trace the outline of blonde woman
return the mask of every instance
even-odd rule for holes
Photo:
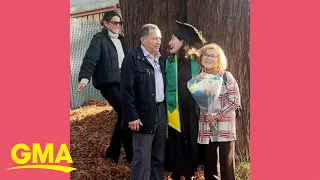
[[[234,148],[236,137],[236,114],[235,110],[240,106],[240,97],[238,84],[233,76],[230,72],[226,71],[227,67],[227,60],[223,51],[217,44],[209,44],[201,48],[198,55],[202,71],[211,74],[221,76],[224,82],[222,84],[220,96],[214,105],[214,113],[207,115],[200,114],[199,123],[198,143],[202,145],[204,150],[204,172],[206,180],[215,180],[217,175],[217,148],[219,147],[220,170],[221,174],[221,180],[235,180],[234,165]],[[211,133],[210,128],[210,124],[214,122],[218,123],[217,124],[218,133]]]

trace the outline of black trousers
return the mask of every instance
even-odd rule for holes
[[[110,158],[117,162],[119,161],[120,152],[122,144],[123,144],[126,155],[126,158],[128,162],[132,161],[133,152],[132,147],[132,139],[131,135],[132,135],[131,131],[124,131],[121,127],[122,112],[122,108],[119,84],[109,84],[103,86],[99,88],[102,95],[109,103],[117,113],[118,117],[118,119],[108,148],[105,156],[106,158]]]
[[[203,145],[204,155],[204,172],[205,180],[216,180],[215,176],[213,175],[218,176],[217,165],[217,149],[219,146],[219,154],[220,166],[221,180],[235,180],[235,174],[234,170],[235,168],[234,153],[234,149],[235,143],[236,142],[232,141],[230,142],[211,142],[207,145]]]

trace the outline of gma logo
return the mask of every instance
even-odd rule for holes
[[[7,169],[8,170],[25,169],[43,169],[59,171],[66,173],[70,173],[72,171],[77,169],[68,166],[58,165],[63,161],[70,163],[68,164],[73,163],[73,162],[66,144],[61,144],[58,152],[55,157],[54,154],[54,144],[52,143],[47,143],[43,151],[39,143],[33,143],[31,149],[28,145],[22,143],[18,144],[17,144],[12,148],[11,152],[11,156],[12,160],[19,166],[12,167]],[[19,150],[21,150],[19,154],[19,158],[17,154]],[[40,162],[38,160],[39,158]]]

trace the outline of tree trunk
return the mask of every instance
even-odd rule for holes
[[[250,102],[249,51],[249,0],[171,0],[167,1],[159,0],[120,0],[120,6],[124,23],[124,33],[129,42],[130,49],[136,48],[139,44],[138,33],[139,29],[146,23],[152,23],[158,25],[162,33],[162,45],[160,49],[161,54],[165,56],[168,55],[168,44],[174,31],[178,28],[175,22],[177,20],[188,23],[193,25],[203,33],[204,38],[208,41],[216,43],[225,51],[228,60],[229,70],[235,77],[238,81],[241,93],[242,106],[243,108],[241,117],[237,119],[237,131],[236,152],[238,156],[245,157],[249,157],[250,135]]]
[[[249,0],[213,0],[209,1],[205,0],[188,0],[187,6],[188,12],[188,22],[201,30],[207,41],[217,43],[225,52],[228,62],[228,69],[238,81],[241,94],[242,108],[243,106],[242,116],[237,119],[237,131],[236,152],[238,156],[247,157],[250,155],[250,131],[250,97],[249,52],[249,4]]]
[[[161,31],[162,35],[162,44],[160,50],[161,54],[165,56],[168,55],[167,49],[169,48],[168,44],[171,38],[173,32],[177,27],[175,21],[178,20],[183,21],[187,21],[187,12],[185,11],[187,6],[187,0],[174,0],[170,1],[156,0],[120,0],[120,8],[124,23],[124,34],[129,42],[129,47],[131,50],[139,45],[140,41],[138,35],[139,30],[144,24],[151,23],[157,25]]]

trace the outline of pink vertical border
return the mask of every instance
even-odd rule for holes
[[[270,0],[272,1],[251,0],[251,35],[250,48],[251,58],[250,57],[251,66],[251,180],[320,180],[319,170],[320,134],[320,119],[318,113],[320,111],[318,103],[320,99],[319,94],[320,90],[319,81],[319,52],[320,31],[319,24],[320,10],[319,12],[320,2],[315,0],[306,0],[302,1],[290,0]]]
[[[316,74],[319,70],[318,59],[320,34],[319,21],[320,14],[319,7],[319,1],[313,0],[297,1],[291,0],[265,1],[251,0],[251,39],[250,43],[251,67],[251,179],[256,180],[319,180],[318,166],[320,148],[318,144],[320,134],[319,127],[318,106],[320,89],[318,85],[319,79]],[[0,32],[0,50],[1,58],[0,75],[1,79],[0,104],[0,137],[1,142],[0,155],[0,179],[11,180],[31,179],[36,180],[69,180],[69,174],[45,170],[24,170],[6,171],[7,168],[14,166],[10,156],[11,148],[18,143],[25,143],[29,145],[36,142],[43,144],[52,142],[58,144],[69,142],[69,1],[45,1],[35,0],[33,1],[5,1],[1,3],[0,10],[1,25]]]
[[[0,180],[66,180],[70,179],[70,175],[62,172],[38,169],[20,170],[5,170],[15,165],[10,156],[11,148],[18,143],[24,143],[31,146],[32,143],[39,143],[43,146],[47,143],[56,143],[55,151],[59,148],[60,144],[65,143],[69,146],[69,126],[70,122],[69,113],[69,107],[70,101],[69,96],[69,87],[70,70],[69,63],[70,59],[69,54],[69,32],[69,11],[70,9],[68,0],[57,0],[53,1],[39,0],[33,0],[29,1],[1,1],[0,10],[1,25],[0,28],[0,56],[1,61],[0,70],[1,83],[0,98],[0,137],[1,141],[0,150]]]

